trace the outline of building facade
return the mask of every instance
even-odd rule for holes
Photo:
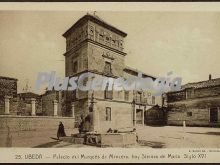
[[[66,77],[73,77],[78,76],[84,73],[92,73],[98,76],[110,77],[114,79],[121,77],[127,78],[129,75],[138,76],[138,71],[125,65],[125,58],[127,54],[124,51],[124,40],[127,34],[102,20],[98,16],[87,14],[80,19],[69,29],[63,34],[66,39],[65,68]],[[136,126],[136,124],[144,125],[144,115],[146,110],[157,104],[161,105],[161,97],[156,98],[146,91],[110,91],[106,90],[102,91],[82,91],[78,89],[74,91],[65,93],[66,113],[70,115],[73,114],[78,122],[84,119],[88,116],[92,116],[92,120],[89,121],[91,126],[90,130],[99,132],[108,130],[110,128],[114,129],[129,128]],[[146,74],[142,76],[156,78]],[[88,82],[91,79],[87,79]]]
[[[171,92],[166,94],[167,104],[167,125],[182,125],[184,120],[188,126],[220,126],[220,78],[216,79],[211,79],[211,75],[209,80],[200,82],[190,83],[183,85],[181,91]]]

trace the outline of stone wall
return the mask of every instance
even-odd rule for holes
[[[111,67],[112,73],[114,76],[123,77],[124,71],[123,73],[124,66],[125,68],[124,61],[124,55],[120,55],[120,54],[113,51],[111,51],[106,48],[90,43],[88,43],[88,59],[89,67],[88,65],[89,70],[91,70],[101,72],[103,73],[104,71],[105,66],[105,62],[109,62],[111,63]],[[110,58],[105,58],[108,57]]]
[[[75,61],[77,61],[77,73],[84,71],[88,69],[88,59],[87,55],[88,57],[87,49],[88,45],[87,44],[83,44],[82,46],[81,44],[79,48],[75,48],[69,52],[68,53],[65,57],[65,75],[67,76],[71,76],[75,74],[77,74],[73,72],[73,66]]]
[[[26,116],[30,116],[32,111],[31,108],[31,99],[25,100],[19,100],[15,98],[16,99],[11,99],[10,102],[10,114],[16,114]],[[36,99],[35,103],[36,115],[42,115],[42,106],[41,99],[39,98],[37,99]],[[17,106],[17,107],[15,106],[16,104]],[[15,112],[17,113],[12,113]]]
[[[94,124],[97,130],[99,130],[103,132],[106,132],[109,128],[116,129],[120,129],[128,127],[132,128],[133,126],[133,113],[132,106],[130,103],[120,102],[108,100],[97,100],[95,104],[94,103],[94,108],[96,116],[95,122]],[[106,120],[106,107],[110,107],[111,109],[111,120],[109,121]]]
[[[0,76],[0,96],[14,96],[14,98],[17,94],[17,79],[6,77],[4,77]]]
[[[10,98],[9,104],[9,108],[10,114],[17,115],[30,116],[31,114],[31,101],[30,99],[24,100],[20,99],[16,97],[17,98]],[[36,114],[42,114],[42,108],[41,99],[37,99],[35,105],[36,110]],[[4,97],[1,97],[0,100],[0,115],[5,113],[5,106]]]
[[[66,134],[70,136],[73,132],[74,126],[74,118],[68,117],[55,117],[25,116],[12,116],[0,115],[0,147],[32,147],[36,146],[53,141],[50,137],[56,138],[57,136],[57,131],[60,120],[63,123],[65,128]]]
[[[22,109],[19,105],[22,103],[17,101],[19,100],[16,98],[11,98],[9,104],[10,102],[10,113],[12,114],[16,114],[14,115],[19,114],[17,113],[22,111]],[[30,107],[30,111],[31,113],[31,109]]]
[[[61,92],[55,91],[51,91],[43,95],[42,96],[42,107],[43,115],[46,116],[54,116],[54,100],[56,100],[58,104],[58,108],[57,115],[60,116],[64,116],[64,114],[62,114],[62,103]]]
[[[209,96],[219,96],[220,94],[220,86],[217,86],[208,88],[195,89],[193,93],[193,98],[207,97],[207,96],[211,97]]]

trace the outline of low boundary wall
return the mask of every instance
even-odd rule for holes
[[[45,146],[43,145],[44,143],[46,148],[46,144],[55,141],[51,138],[55,138],[57,137],[57,133],[59,122],[60,120],[64,125],[66,134],[69,135],[73,133],[74,129],[75,119],[72,117],[64,117],[42,116],[18,116],[4,115],[0,115],[0,147],[30,147]]]

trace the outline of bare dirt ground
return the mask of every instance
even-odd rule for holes
[[[186,128],[174,126],[153,127],[149,126],[139,126],[141,127],[137,127],[137,132],[139,139],[139,143],[135,146],[132,147],[156,148],[220,148],[220,128],[200,127],[186,127]],[[59,141],[54,141],[56,140],[46,143],[38,145],[38,147],[49,147],[62,148],[77,147],[75,148],[84,147],[93,147],[95,146],[91,146],[79,144],[73,144],[65,142]]]
[[[200,127],[184,127],[186,128],[174,126],[154,127],[146,126],[144,127],[138,127],[137,130],[139,138],[140,144],[140,145],[144,147],[144,146],[154,148],[220,148],[220,128]]]

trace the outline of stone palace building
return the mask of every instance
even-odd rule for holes
[[[126,54],[124,51],[124,40],[127,35],[126,33],[100,19],[99,16],[87,14],[81,18],[63,34],[66,39],[65,68],[66,77],[78,76],[88,72],[98,75],[115,78],[122,77],[126,78],[131,75],[138,76],[138,70],[126,66],[125,62]],[[148,110],[157,105],[161,105],[161,96],[155,98],[151,93],[144,91],[107,91],[109,90],[101,91],[82,91],[78,89],[74,91],[65,93],[66,113],[69,114],[73,113],[75,120],[80,122],[82,118],[89,120],[91,126],[91,130],[96,131],[105,131],[110,128],[115,129],[132,128],[138,124],[140,125],[144,125],[146,113]],[[156,77],[143,73],[142,77],[150,77],[154,79]]]

